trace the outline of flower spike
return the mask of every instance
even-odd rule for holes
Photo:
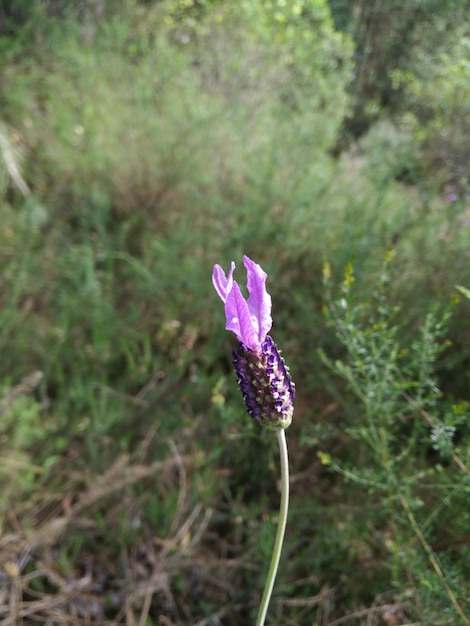
[[[271,309],[271,297],[268,293],[265,286],[267,275],[262,268],[248,257],[244,255],[244,263],[247,273],[247,287],[249,295],[247,301],[243,296],[238,284],[232,277],[236,266],[232,261],[228,276],[218,264],[214,266],[212,278],[214,287],[225,305],[226,329],[234,332],[240,343],[238,351],[234,351],[234,363],[240,388],[249,414],[263,426],[270,429],[288,428],[292,419],[295,387],[281,353],[268,333],[272,326]]]

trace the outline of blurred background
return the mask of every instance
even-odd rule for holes
[[[226,330],[223,308],[211,284],[212,265],[237,262],[237,281],[245,283],[242,255],[247,253],[269,273],[267,287],[273,298],[273,337],[282,350],[297,387],[294,420],[287,433],[291,464],[291,502],[286,539],[267,623],[288,626],[470,624],[470,514],[468,510],[470,478],[470,303],[455,286],[470,287],[470,1],[457,0],[0,0],[0,625],[253,625],[267,572],[279,503],[279,468],[276,438],[253,423],[246,413],[231,362],[234,339]]]

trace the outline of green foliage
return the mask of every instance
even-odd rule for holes
[[[53,453],[48,454],[41,459],[36,456],[36,451],[42,447],[53,430],[53,425],[50,420],[45,423],[42,419],[41,404],[27,395],[40,382],[41,374],[37,372],[26,378],[18,385],[14,387],[4,384],[0,389],[0,453],[2,460],[0,472],[0,480],[1,490],[0,507],[4,508],[19,497],[27,499],[34,496],[34,487],[56,462],[57,458]]]
[[[465,287],[461,286],[456,286],[457,290],[468,299],[470,299],[470,290]]]
[[[397,80],[397,76],[416,79],[428,94],[432,109],[435,101],[442,101],[442,90],[436,88],[435,74],[446,76],[446,64],[440,56],[442,51],[456,45],[467,32],[468,0],[453,0],[444,3],[437,0],[417,0],[410,2],[403,0],[391,0],[385,3],[378,0],[331,0],[330,5],[335,24],[343,31],[351,34],[355,43],[354,76],[350,88],[353,104],[345,123],[340,145],[347,145],[351,137],[358,138],[368,131],[375,122],[384,118],[409,112],[410,102],[404,82]],[[429,120],[426,113],[426,95],[421,102],[422,109],[418,114],[418,125],[427,126]],[[457,147],[457,136],[451,132],[452,124],[448,124],[451,137],[440,139],[444,143],[454,141]],[[461,113],[462,99],[457,107]],[[452,85],[449,80],[444,92]],[[452,159],[449,145],[448,156]]]
[[[320,453],[321,462],[332,467],[361,490],[363,506],[370,509],[376,534],[383,534],[384,548],[389,544],[391,578],[402,597],[413,596],[415,618],[426,621],[436,619],[446,605],[446,623],[468,623],[469,606],[462,582],[468,574],[465,562],[466,549],[436,549],[460,534],[462,518],[467,518],[467,510],[458,508],[468,495],[468,480],[470,473],[462,459],[469,459],[468,403],[448,406],[438,387],[435,371],[439,357],[447,346],[445,339],[451,310],[427,314],[413,342],[406,346],[400,340],[399,308],[387,303],[389,256],[371,301],[358,301],[355,297],[353,267],[347,267],[339,294],[333,292],[329,267],[325,268],[327,315],[347,353],[346,359],[332,361],[323,354],[323,361],[347,382],[347,388],[359,402],[355,410],[350,412],[353,420],[346,431],[355,446],[349,464],[338,462],[329,454]],[[448,517],[449,505],[454,507],[455,524]],[[374,505],[378,495],[383,505],[379,513]]]
[[[406,102],[413,115],[415,136],[424,145],[431,169],[439,170],[443,179],[455,183],[460,194],[468,188],[468,161],[470,157],[470,148],[468,140],[470,125],[470,110],[468,105],[470,77],[469,63],[470,59],[470,37],[467,28],[460,28],[453,33],[453,37],[446,40],[445,44],[433,52],[420,55],[414,64],[414,71],[404,72],[395,72],[394,77],[395,83],[404,90]]]

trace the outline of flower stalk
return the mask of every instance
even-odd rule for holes
[[[285,434],[285,429],[279,427],[276,432],[278,438],[280,454],[281,468],[281,499],[278,526],[273,549],[270,566],[267,577],[264,591],[259,609],[256,626],[264,626],[266,615],[271,597],[278,568],[282,549],[287,519],[289,503],[289,473],[287,444]]]

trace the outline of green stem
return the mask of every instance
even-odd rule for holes
[[[289,478],[288,455],[285,431],[282,427],[276,430],[278,438],[281,464],[281,498],[279,518],[277,532],[273,549],[270,566],[256,622],[256,626],[264,626],[266,616],[278,568],[283,542],[287,519],[289,503]]]

